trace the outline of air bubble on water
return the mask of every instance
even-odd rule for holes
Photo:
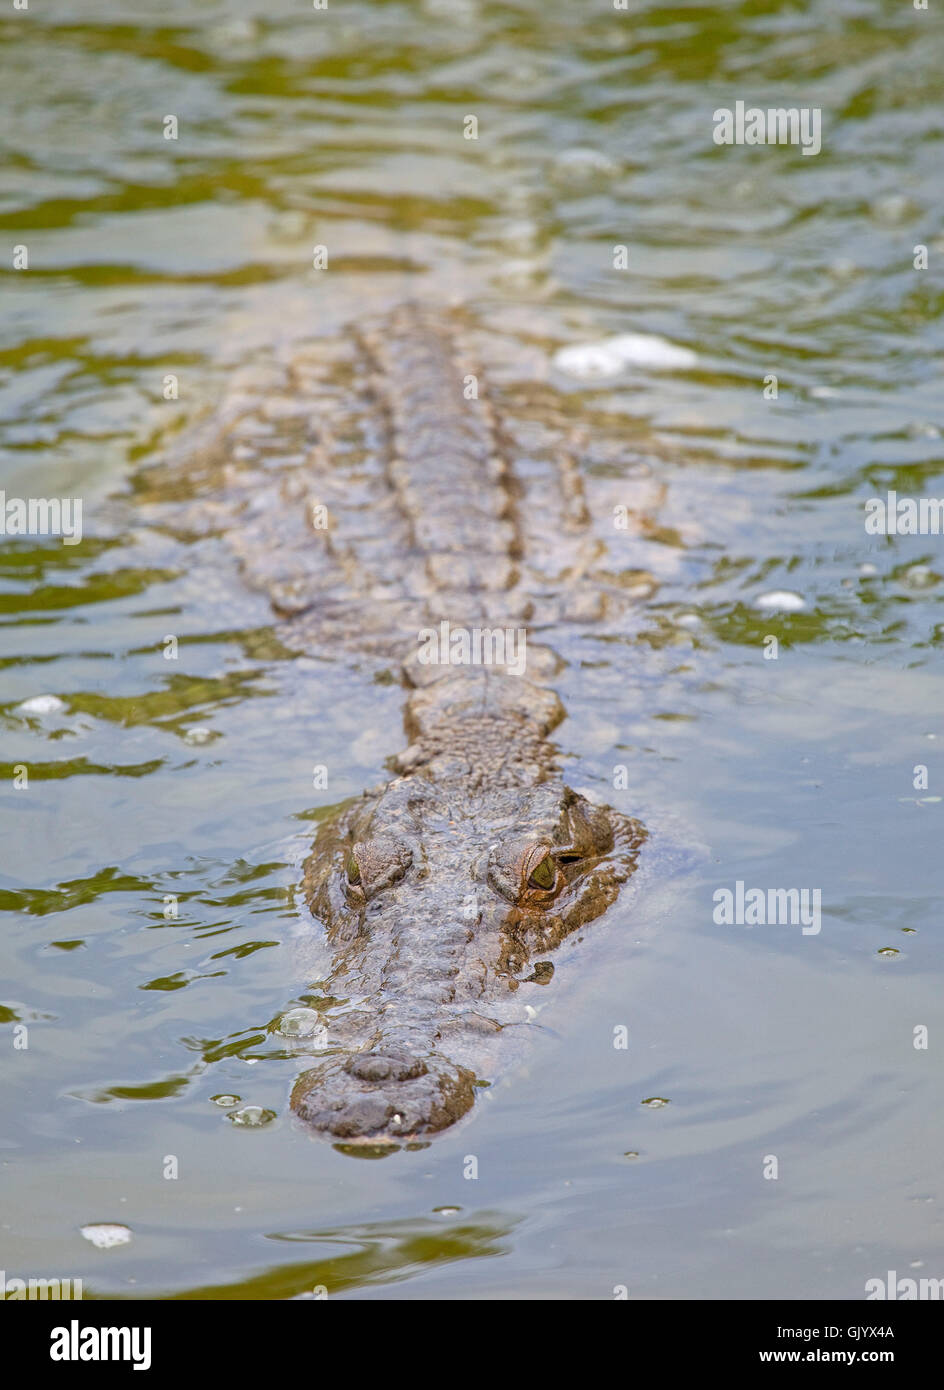
[[[903,574],[902,580],[908,587],[919,590],[925,590],[933,587],[940,581],[940,576],[928,566],[919,564],[910,566]]]
[[[771,591],[760,595],[754,601],[755,607],[767,612],[796,612],[806,608],[806,600],[799,594],[792,591]]]
[[[243,1127],[261,1127],[269,1123],[277,1117],[275,1111],[257,1106],[249,1105],[229,1114],[228,1118],[236,1125]]]
[[[652,1108],[660,1108],[670,1103],[667,1098],[659,1097],[650,1097],[643,1100],[641,1103],[646,1106]]]
[[[215,1095],[210,1098],[213,1103],[223,1108],[230,1107],[239,1104],[241,1098],[237,1095],[224,1093]]]
[[[883,947],[878,950],[877,954],[882,957],[888,958],[896,956],[901,953],[898,949],[890,947]]]
[[[216,735],[213,730],[203,726],[196,726],[184,732],[184,740],[187,744],[194,745],[202,745],[210,742]]]
[[[937,439],[941,437],[941,432],[939,428],[931,422],[923,421],[915,421],[908,425],[906,432],[910,438],[917,439]]]
[[[47,694],[32,697],[22,702],[18,707],[20,711],[30,714],[43,714],[59,712],[66,708],[65,702],[55,695]]]
[[[92,1223],[79,1228],[83,1237],[99,1249],[108,1249],[129,1243],[132,1238],[132,1232],[126,1225],[109,1223]]]
[[[687,613],[678,616],[675,621],[677,626],[689,629],[694,629],[702,626],[702,621],[699,615],[692,613]]]
[[[448,1215],[455,1215],[461,1212],[461,1207],[445,1205],[434,1208],[433,1210],[435,1214]]]
[[[321,1017],[317,1010],[303,1007],[299,1007],[288,1010],[281,1016],[278,1026],[278,1032],[284,1036],[297,1037],[308,1037],[319,1031],[322,1025]]]
[[[864,562],[858,566],[858,573],[865,577],[870,577],[878,574],[878,568],[873,562]]]

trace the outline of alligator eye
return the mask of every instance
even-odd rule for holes
[[[355,886],[360,883],[360,872],[355,858],[352,854],[347,863],[346,870],[348,882]]]
[[[532,872],[529,878],[529,882],[531,886],[547,890],[552,888],[556,880],[556,874],[552,859],[549,854],[542,860]]]

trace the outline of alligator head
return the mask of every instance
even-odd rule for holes
[[[334,1005],[328,1021],[329,1055],[295,1082],[291,1106],[306,1123],[340,1141],[365,1143],[418,1139],[448,1127],[468,1111],[494,1060],[497,1035],[527,1018],[528,986],[546,983],[554,968],[541,958],[570,934],[607,910],[634,869],[645,832],[640,823],[589,801],[565,785],[540,755],[544,727],[509,726],[510,710],[467,713],[450,745],[430,738],[428,720],[418,749],[411,750],[412,770],[375,794],[365,796],[320,829],[304,872],[304,894],[315,918],[323,924],[335,956],[324,996]],[[507,743],[499,762],[492,756],[499,730]]]

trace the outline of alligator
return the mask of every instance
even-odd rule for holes
[[[473,361],[462,354],[454,322],[438,309],[409,302],[392,311],[358,342],[380,424],[370,447],[383,460],[369,490],[353,502],[338,477],[327,436],[278,489],[277,506],[256,502],[229,535],[247,577],[265,591],[278,613],[281,640],[302,654],[344,643],[388,658],[405,691],[405,748],[390,759],[390,782],[359,797],[321,825],[303,869],[303,900],[325,932],[332,963],[318,1002],[328,1026],[324,1052],[294,1082],[290,1107],[307,1127],[344,1147],[422,1144],[466,1115],[501,1059],[500,1041],[534,1013],[520,1001],[523,983],[545,983],[554,972],[545,955],[610,908],[636,867],[647,834],[641,822],[590,800],[564,783],[552,734],[565,712],[549,682],[562,663],[533,633],[566,617],[591,620],[600,613],[601,589],[580,565],[571,565],[567,584],[535,586],[524,572],[532,545],[563,549],[587,521],[580,469],[566,448],[558,454],[558,488],[543,517],[526,507],[510,444]],[[311,410],[304,375],[283,383],[270,416],[277,424]],[[239,407],[213,427],[238,438]],[[327,498],[328,525],[313,521],[317,497]],[[251,474],[246,489],[263,487],[262,475]]]

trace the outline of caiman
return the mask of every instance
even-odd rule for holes
[[[529,586],[521,576],[534,544],[553,554],[587,520],[579,467],[565,449],[558,458],[558,484],[541,517],[524,505],[514,456],[476,366],[462,356],[448,315],[409,303],[394,311],[359,341],[380,423],[370,447],[382,460],[370,486],[354,499],[344,493],[325,438],[278,487],[277,506],[256,497],[231,536],[249,578],[266,590],[282,620],[279,634],[298,652],[330,650],[332,644],[390,656],[407,694],[404,719],[408,746],[390,759],[392,781],[358,798],[320,828],[303,869],[303,897],[331,950],[331,974],[321,982],[327,1031],[325,1052],[294,1084],[290,1107],[308,1127],[345,1145],[390,1145],[424,1140],[465,1116],[500,1057],[499,1036],[528,1017],[519,986],[554,973],[544,957],[572,933],[607,911],[634,870],[647,833],[638,821],[585,798],[562,781],[552,734],[565,712],[548,682],[561,663],[549,648],[530,639],[536,627],[598,614],[601,594],[572,564],[567,586]],[[281,382],[268,427],[311,414],[304,376]],[[207,455],[240,437],[240,420],[251,414],[248,397],[215,424]]]

